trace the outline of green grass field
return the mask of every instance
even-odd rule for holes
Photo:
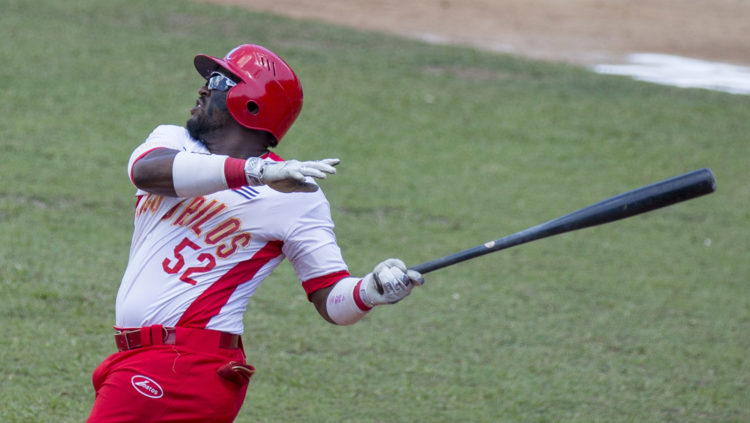
[[[631,219],[539,241],[428,274],[426,286],[397,306],[381,307],[353,327],[335,327],[324,322],[307,302],[290,265],[284,264],[260,289],[247,308],[245,340],[249,362],[258,367],[238,422],[750,422],[750,266],[749,213],[750,97],[658,86],[590,73],[583,69],[413,41],[186,1],[0,0],[0,143],[0,422],[80,422],[88,415],[94,396],[90,373],[113,349],[114,298],[127,258],[132,225],[133,189],[125,173],[129,154],[157,124],[184,124],[202,81],[191,65],[196,52],[220,56],[239,43],[254,42],[275,49],[295,68],[305,88],[305,106],[298,121],[276,151],[286,158],[341,157],[339,174],[321,183],[332,205],[337,235],[353,274],[365,274],[380,260],[396,255],[412,265],[521,230],[621,192],[701,167],[712,168],[719,184],[715,194]]]

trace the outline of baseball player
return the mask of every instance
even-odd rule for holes
[[[140,422],[163,421],[228,422],[234,420],[241,407],[254,368],[246,362],[241,338],[245,306],[260,284],[286,257],[291,263],[308,298],[325,320],[338,325],[353,325],[377,305],[399,302],[424,280],[397,258],[385,260],[364,277],[351,277],[335,239],[329,204],[314,180],[335,173],[336,158],[317,161],[285,161],[268,149],[277,145],[301,111],[303,94],[296,74],[278,55],[261,46],[246,44],[232,50],[222,59],[199,54],[193,61],[198,73],[206,79],[186,126],[159,125],[131,155],[128,165],[129,176],[135,187],[134,230],[128,263],[116,299],[115,341],[118,351],[104,360],[92,374],[96,396],[89,422]]]

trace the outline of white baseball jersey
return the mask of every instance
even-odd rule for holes
[[[166,197],[137,190],[134,229],[128,264],[116,300],[116,327],[133,328],[158,324],[165,326],[184,326],[210,329],[239,334],[243,333],[243,316],[247,303],[260,284],[285,257],[289,259],[307,294],[350,275],[335,239],[329,204],[321,190],[311,193],[280,193],[265,186],[230,189],[208,195],[191,198]],[[159,147],[197,153],[209,154],[204,145],[190,137],[186,129],[178,126],[164,125],[156,128],[132,154],[128,166],[129,175],[135,162],[149,152]],[[268,160],[281,160],[270,152],[262,158]]]

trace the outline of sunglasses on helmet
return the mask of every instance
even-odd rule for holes
[[[237,85],[237,83],[230,79],[230,78],[219,72],[213,72],[207,80],[206,87],[210,90],[228,91],[233,86]]]

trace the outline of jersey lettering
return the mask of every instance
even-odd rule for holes
[[[229,244],[223,244],[217,247],[216,251],[216,255],[221,258],[227,258],[234,254],[239,247],[247,247],[250,243],[252,236],[248,233],[240,233],[232,238]]]
[[[228,206],[216,200],[206,201],[205,197],[199,196],[192,199],[185,204],[181,202],[174,206],[160,220],[169,220],[173,218],[172,225],[188,227],[192,232],[199,236],[203,234],[202,240],[209,246],[217,245],[214,254],[205,252],[198,255],[195,262],[186,258],[190,251],[200,251],[202,247],[187,237],[183,238],[173,249],[173,256],[164,258],[162,265],[163,270],[169,274],[179,274],[179,280],[195,286],[198,282],[191,276],[200,273],[208,272],[216,267],[218,258],[225,259],[229,258],[241,248],[248,248],[252,239],[251,233],[239,232],[243,225],[239,218],[231,217],[207,228],[203,228],[206,222]],[[163,197],[149,194],[138,210],[144,212],[148,211],[154,213],[163,201]]]
[[[200,215],[198,212],[205,201],[205,197],[194,197],[183,210],[181,214],[174,220],[173,225],[187,226],[188,222],[185,221],[192,215],[198,215],[195,217],[200,217],[206,211],[204,210]]]
[[[165,221],[170,219],[182,204],[183,204],[184,200],[183,200],[171,208],[171,209],[160,219]]]
[[[204,205],[205,201],[204,197],[200,196],[194,198],[185,208],[181,214],[177,217],[173,223],[174,225],[187,226],[199,237],[203,230],[201,226],[228,206],[215,200],[211,200],[208,204]]]
[[[233,217],[220,222],[205,229],[203,227],[208,220],[215,216],[228,206],[216,200],[206,201],[206,197],[198,196],[188,201],[184,200],[176,204],[162,216],[161,221],[168,221],[173,218],[172,225],[189,227],[194,234],[202,237],[206,244],[217,246],[215,255],[220,258],[228,258],[240,249],[248,247],[252,238],[251,234],[246,232],[238,232],[242,227],[242,222],[239,218]],[[152,194],[148,194],[139,198],[136,212],[138,216],[145,212],[156,213],[164,201],[164,197]],[[164,266],[171,269],[179,263],[180,256],[175,255],[176,262]],[[181,243],[174,250],[178,252],[187,247]],[[195,250],[201,248],[193,243],[191,247]]]
[[[164,197],[158,195],[148,194],[143,202],[137,208],[136,212],[136,216],[139,216],[146,211],[153,213],[155,213],[161,205],[164,199]]]
[[[206,243],[210,245],[214,245],[235,232],[241,227],[241,221],[236,218],[231,218],[226,220],[218,225],[216,227],[206,234],[205,239]]]

